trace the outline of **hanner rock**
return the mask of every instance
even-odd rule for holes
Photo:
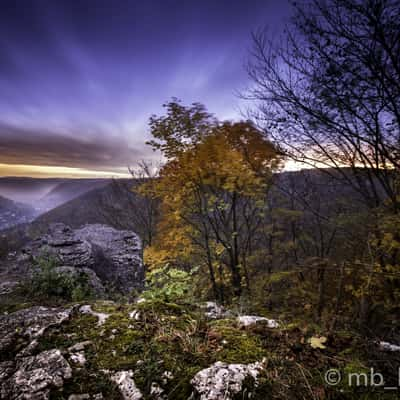
[[[143,289],[144,271],[142,259],[142,247],[140,239],[133,231],[119,231],[111,227],[99,224],[87,225],[80,229],[73,229],[63,224],[51,224],[48,233],[33,241],[24,248],[23,252],[27,258],[38,258],[48,255],[56,258],[60,266],[67,270],[73,267],[82,273],[87,273],[88,269],[94,272],[104,286],[110,287],[126,294],[135,289]],[[97,292],[101,293],[102,289],[99,285],[95,276],[91,275],[88,280],[93,283]]]

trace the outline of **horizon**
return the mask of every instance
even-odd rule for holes
[[[183,103],[201,102],[221,120],[238,120],[243,118],[247,104],[236,95],[248,87],[249,81],[245,67],[251,44],[251,33],[268,26],[273,35],[278,35],[288,19],[290,9],[287,1],[280,2],[256,0],[241,4],[224,1],[216,3],[209,0],[205,2],[157,1],[147,4],[101,1],[96,2],[96,7],[89,1],[78,2],[41,0],[36,2],[7,0],[2,2],[0,17],[0,89],[3,95],[0,101],[0,176],[97,177],[128,176],[128,167],[143,159],[156,161],[161,156],[144,143],[149,139],[148,121],[151,114],[162,114],[162,105],[173,97],[181,99]]]

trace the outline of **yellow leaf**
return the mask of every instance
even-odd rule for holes
[[[319,337],[314,336],[309,339],[309,342],[312,348],[317,349],[324,349],[327,347],[323,344],[327,342],[327,338],[323,336]]]

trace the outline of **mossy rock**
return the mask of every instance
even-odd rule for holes
[[[71,394],[93,394],[102,393],[104,399],[111,400],[122,400],[123,398],[115,384],[105,374],[100,371],[92,371],[85,368],[73,371],[72,379],[66,380],[62,388],[58,390],[53,390],[50,395],[50,400],[67,400]]]

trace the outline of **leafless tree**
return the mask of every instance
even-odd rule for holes
[[[156,179],[160,168],[160,164],[142,160],[136,166],[129,169],[133,179],[113,180],[110,186],[110,190],[101,198],[101,204],[98,205],[105,219],[112,225],[122,229],[131,229],[138,233],[142,240],[144,247],[151,245],[154,237],[158,215],[158,205],[156,199],[144,196],[137,191],[140,184],[149,179]]]
[[[257,110],[254,115],[266,130],[271,133],[286,155],[294,160],[313,166],[326,168],[325,172],[344,180],[358,191],[371,208],[380,205],[383,197],[390,199],[395,208],[399,209],[395,180],[395,176],[400,166],[400,3],[396,0],[311,0],[292,4],[295,10],[292,22],[279,40],[271,40],[266,31],[254,34],[252,55],[247,69],[253,83],[252,88],[245,96],[257,102]]]

